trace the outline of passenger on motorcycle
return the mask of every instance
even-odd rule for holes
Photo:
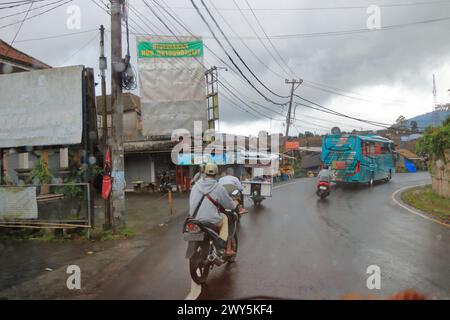
[[[228,167],[226,171],[226,175],[219,179],[219,184],[221,184],[226,189],[230,196],[232,195],[235,190],[238,190],[241,196],[240,195],[239,214],[244,214],[249,212],[241,205],[243,202],[242,196],[242,192],[244,189],[240,181],[234,174],[234,170],[232,167]]]
[[[216,164],[209,163],[205,167],[205,176],[196,183],[192,189],[189,202],[190,206],[189,214],[192,218],[196,210],[197,212],[195,219],[204,224],[208,224],[213,225],[220,229],[219,234],[220,238],[227,243],[226,250],[226,254],[232,256],[234,252],[231,245],[231,241],[230,237],[228,217],[222,212],[224,209],[233,210],[237,210],[237,205],[232,199],[224,187],[217,182],[216,177],[218,173],[218,168]]]

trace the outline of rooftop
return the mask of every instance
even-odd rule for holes
[[[32,69],[47,69],[52,67],[39,60],[30,56],[23,52],[11,46],[7,43],[0,39],[0,60],[7,61],[17,65]]]

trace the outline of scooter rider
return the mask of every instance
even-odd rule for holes
[[[232,167],[228,167],[226,171],[226,175],[220,178],[219,180],[219,184],[221,184],[227,191],[230,195],[236,190],[240,191],[241,196],[240,200],[242,204],[243,202],[242,192],[244,189],[239,179],[234,175],[234,170]],[[249,212],[243,207],[244,206],[239,205],[239,214],[244,214]]]
[[[226,250],[226,255],[233,255],[234,253],[231,244],[231,240],[229,236],[230,232],[229,228],[228,217],[222,212],[224,209],[233,210],[237,210],[237,205],[232,199],[224,187],[217,182],[216,178],[218,171],[217,164],[209,163],[205,166],[204,174],[204,178],[199,180],[192,189],[189,202],[190,206],[189,215],[192,216],[197,209],[197,213],[195,219],[202,223],[214,225],[220,229],[219,237],[227,243]]]
[[[318,176],[319,182],[326,182],[330,183],[333,177],[333,173],[329,168],[327,165],[323,165],[322,169],[319,173]]]

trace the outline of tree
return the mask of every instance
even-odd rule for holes
[[[417,153],[423,155],[433,156],[437,159],[441,159],[445,160],[445,150],[450,149],[450,116],[444,123],[444,124],[438,127],[428,127],[425,131],[423,136],[417,140],[416,149]]]
[[[401,115],[397,118],[396,123],[397,125],[401,126],[406,122],[406,118],[402,115]]]
[[[415,121],[411,121],[410,125],[413,132],[417,132],[418,126],[417,122]]]
[[[334,127],[331,129],[331,133],[337,135],[341,134],[341,129],[338,127]]]
[[[305,137],[308,138],[309,137],[313,137],[314,135],[315,134],[309,131],[306,131],[305,133]]]

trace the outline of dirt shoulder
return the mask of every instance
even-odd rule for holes
[[[188,195],[180,194],[174,196],[174,209],[171,215],[168,209],[166,197],[160,195],[136,194],[127,194],[126,200],[127,212],[127,228],[132,231],[133,236],[127,238],[105,237],[101,240],[71,240],[65,241],[41,240],[22,240],[0,239],[0,259],[3,263],[0,267],[0,299],[90,299],[96,296],[96,289],[110,281],[138,255],[147,247],[151,245],[164,233],[171,221],[182,218],[187,212],[188,204]],[[81,290],[68,290],[66,283],[68,278],[67,269],[70,265],[80,266],[81,272]],[[101,226],[103,213],[101,208],[102,202],[95,203],[98,211],[97,222]]]

